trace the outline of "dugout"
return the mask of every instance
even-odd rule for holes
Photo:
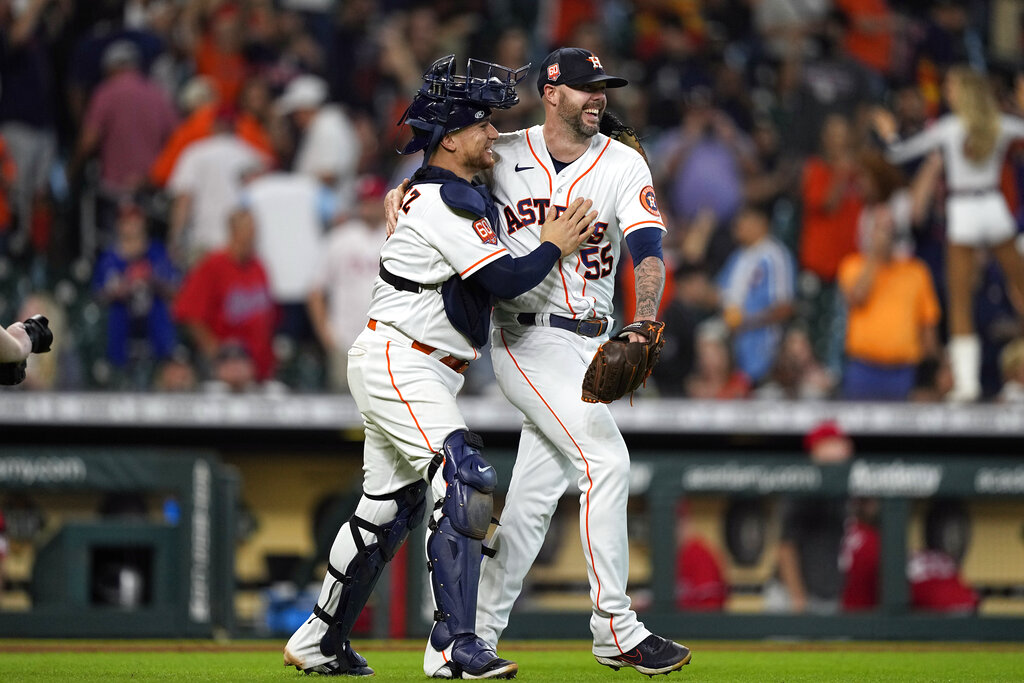
[[[16,567],[7,573],[12,580],[11,592],[21,593],[20,609],[0,610],[0,635],[7,637],[206,637],[234,630],[234,527],[239,485],[238,475],[212,452],[121,449],[6,449],[0,456],[0,491],[5,499],[33,500],[51,513],[33,535],[34,552],[31,567]]]

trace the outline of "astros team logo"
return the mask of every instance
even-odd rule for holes
[[[653,187],[649,185],[643,188],[640,193],[639,198],[642,205],[648,212],[657,217],[660,217],[660,214],[654,189]]]
[[[484,243],[496,245],[498,240],[496,235],[491,228],[486,219],[482,218],[473,223],[473,228]]]
[[[591,54],[591,55],[588,59],[593,65],[594,70],[600,69],[604,69],[599,59],[596,55]]]
[[[555,63],[547,66],[547,73],[548,79],[553,81],[558,79],[560,75],[559,64]]]

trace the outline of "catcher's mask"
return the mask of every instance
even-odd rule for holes
[[[407,155],[424,149],[424,167],[443,136],[479,121],[490,115],[492,109],[507,109],[519,102],[515,86],[527,75],[529,64],[514,70],[497,64],[469,58],[465,76],[455,74],[455,55],[449,55],[434,62],[423,75],[424,83],[397,124],[407,124],[413,129],[413,137],[399,153]]]

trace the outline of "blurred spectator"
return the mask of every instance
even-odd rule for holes
[[[841,604],[844,611],[855,611],[872,609],[878,605],[880,598],[880,573],[881,541],[879,529],[879,519],[880,507],[878,500],[871,498],[853,498],[851,502],[851,513],[842,542],[839,559],[839,567],[844,576]]]
[[[104,52],[103,63],[107,76],[91,97],[71,167],[73,176],[77,176],[84,162],[95,153],[99,155],[101,197],[108,206],[101,213],[99,223],[101,230],[111,229],[118,201],[140,190],[146,182],[149,169],[177,122],[177,115],[165,93],[140,73],[138,49],[130,41],[116,41],[108,46]]]
[[[896,18],[890,9],[886,0],[835,0],[835,6],[842,19],[845,28],[843,41],[846,52],[862,64],[883,76],[889,75],[892,67],[892,47]]]
[[[924,358],[916,367],[914,385],[908,398],[911,402],[938,402],[945,401],[953,386],[952,372],[947,353],[940,351],[938,356]]]
[[[698,37],[687,31],[680,16],[671,12],[664,12],[657,17],[658,24],[653,32],[656,37],[658,50],[643,64],[644,92],[647,98],[647,124],[660,128],[671,128],[681,120],[684,114],[682,93],[687,93],[699,86],[709,89],[712,85],[711,67],[700,53]]]
[[[735,366],[729,343],[727,327],[720,319],[715,318],[704,321],[696,329],[694,370],[685,380],[686,393],[689,398],[704,400],[729,400],[749,397],[751,386],[749,378]]]
[[[984,39],[971,24],[967,6],[959,0],[935,0],[928,4],[923,30],[925,34],[915,41],[912,63],[913,76],[928,102],[929,114],[933,116],[939,114],[941,103],[940,84],[947,70],[956,64],[968,64],[977,69],[983,69],[987,63],[983,51]]]
[[[697,611],[714,611],[723,610],[729,590],[722,561],[706,539],[695,528],[689,517],[689,505],[685,501],[679,506],[680,510],[677,526],[677,544],[675,602],[677,609]]]
[[[0,0],[0,81],[2,88],[0,95],[0,133],[5,139],[17,173],[10,189],[11,204],[16,221],[9,245],[18,254],[28,247],[37,202],[46,195],[50,171],[55,161],[57,148],[55,99],[56,93],[55,75],[50,51],[68,17],[67,5],[49,0]]]
[[[275,364],[272,342],[276,313],[265,270],[256,256],[256,227],[252,213],[246,209],[237,209],[229,216],[229,237],[226,249],[210,253],[188,273],[175,301],[173,311],[176,320],[185,327],[195,347],[211,368],[221,346],[228,342],[241,343],[255,362],[256,378],[262,382],[273,375]]]
[[[999,401],[1007,403],[1024,403],[1024,338],[1018,338],[1006,345],[1000,355],[1000,367],[1003,380],[1003,386],[998,396]]]
[[[0,254],[7,254],[7,244],[12,226],[12,213],[11,209],[13,196],[13,189],[16,179],[16,166],[3,135],[0,135]]]
[[[809,157],[805,162],[802,185],[803,221],[799,246],[799,264],[801,272],[801,296],[808,300],[807,313],[812,341],[818,354],[829,369],[839,374],[843,334],[835,279],[839,264],[843,257],[856,251],[857,222],[864,202],[857,179],[857,168],[849,121],[843,116],[836,114],[828,117],[821,132],[821,157]]]
[[[788,120],[784,129],[786,146],[803,155],[812,154],[819,141],[818,136],[825,126],[830,116],[840,115],[850,121],[858,121],[860,112],[883,93],[884,82],[880,76],[849,56],[843,46],[844,32],[837,14],[830,13],[816,37],[822,53],[816,58],[801,60],[793,59],[782,65],[788,87],[785,99],[781,104]]]
[[[169,356],[176,342],[176,332],[170,313],[170,305],[178,285],[180,277],[161,243],[149,238],[145,215],[137,205],[127,203],[121,207],[115,228],[115,242],[100,254],[95,270],[93,286],[99,300],[107,304],[107,358],[112,366],[125,374],[126,388],[139,390],[148,386],[155,364]]]
[[[684,396],[686,392],[685,382],[695,368],[695,340],[699,324],[716,313],[718,297],[715,287],[705,270],[697,266],[685,265],[674,270],[675,292],[660,318],[665,322],[665,345],[662,350],[659,363],[655,366],[652,375],[660,395],[664,397]]]
[[[259,380],[257,367],[252,357],[243,344],[233,341],[228,341],[219,347],[214,358],[210,374],[211,378],[202,385],[203,390],[210,393],[236,394],[257,392],[257,391],[274,394],[283,393],[285,388],[281,383],[270,379]]]
[[[818,32],[830,6],[829,0],[810,0],[799,2],[791,0],[761,0],[753,4],[753,17],[754,25],[763,41],[765,50],[770,58],[774,60],[813,58],[819,56],[819,47],[814,38]]]
[[[987,249],[996,257],[1006,278],[1011,301],[1017,306],[1024,306],[1024,260],[1015,245],[1017,227],[999,187],[999,179],[1007,148],[1012,140],[1024,137],[1024,119],[1001,113],[991,85],[985,75],[965,67],[952,68],[945,80],[945,96],[953,112],[943,117],[928,129],[907,140],[899,140],[893,115],[884,110],[876,110],[874,117],[875,132],[887,143],[887,158],[896,164],[939,150],[943,152],[949,196],[947,203],[947,271],[949,351],[954,377],[954,388],[950,400],[973,401],[980,396],[981,344],[975,329],[972,297],[978,274],[978,259]]]
[[[360,151],[357,132],[350,119],[340,106],[327,103],[327,84],[317,76],[303,75],[292,79],[276,103],[277,113],[288,118],[296,133],[293,170],[316,179],[337,193],[339,212],[351,211],[354,205],[354,182]]]
[[[795,276],[790,254],[771,234],[767,217],[759,209],[747,208],[738,215],[734,223],[733,234],[738,246],[720,272],[718,279],[724,321],[732,333],[733,347],[737,365],[755,385],[765,379],[775,359],[782,336],[783,325],[793,314]]]
[[[753,393],[756,398],[779,400],[821,400],[829,397],[835,385],[835,377],[816,359],[806,330],[801,325],[793,325],[785,333],[768,380]]]
[[[196,370],[192,361],[192,357],[187,347],[179,345],[172,351],[171,355],[159,364],[154,375],[152,387],[155,391],[170,393],[185,393],[195,391],[199,385]]]
[[[795,194],[801,170],[797,158],[789,151],[783,150],[780,136],[777,126],[769,117],[760,117],[754,121],[751,137],[754,147],[753,171],[746,177],[744,184],[744,196],[746,203],[765,207],[774,223],[781,213],[779,205]],[[791,249],[795,247],[795,236],[785,235],[778,235]]]
[[[244,177],[243,203],[252,213],[257,225],[256,252],[267,273],[272,298],[280,309],[277,331],[295,342],[303,343],[313,340],[314,333],[306,308],[306,302],[313,285],[315,266],[322,255],[324,231],[337,219],[338,211],[336,195],[316,178],[304,174],[280,172],[260,173],[250,169]]]
[[[243,53],[243,31],[241,9],[235,2],[223,2],[214,4],[207,3],[207,7],[213,8],[209,15],[196,18],[206,25],[198,27],[199,37],[194,56],[197,73],[211,78],[214,83],[221,101],[228,103],[236,103],[248,69]]]
[[[209,251],[223,248],[227,241],[227,217],[238,204],[241,195],[243,171],[269,163],[269,159],[235,133],[238,114],[234,108],[222,105],[217,112],[209,136],[196,140],[185,147],[176,162],[166,188],[173,199],[171,211],[168,241],[174,260],[183,266],[193,264]]]
[[[829,614],[838,610],[843,583],[839,568],[840,547],[844,531],[846,501],[841,498],[787,497],[780,500],[779,511],[781,530],[777,562],[777,580],[766,586],[765,605],[766,611]],[[803,444],[813,464],[824,466],[843,464],[853,456],[855,445],[835,421],[824,421],[807,433]]]
[[[687,110],[679,127],[667,135],[654,152],[655,182],[667,188],[669,214],[698,237],[702,246],[687,254],[687,259],[703,262],[713,274],[721,266],[732,246],[726,227],[743,205],[743,181],[745,174],[754,168],[754,147],[750,140],[725,113],[712,106],[710,89],[697,87],[687,97]]]
[[[167,183],[184,149],[194,142],[214,134],[219,120],[223,118],[223,114],[232,110],[230,105],[222,105],[215,101],[201,103],[174,131],[163,147],[149,170],[149,179],[156,187],[162,187]],[[243,92],[252,94],[242,100],[242,105],[233,116],[233,131],[236,136],[256,149],[270,160],[274,158],[275,150],[269,133],[257,113],[261,95],[259,90],[266,87],[254,80]]]
[[[964,582],[957,562],[946,553],[940,550],[926,548],[912,553],[908,562],[907,573],[910,584],[911,607],[922,610],[968,614],[976,611],[979,601],[979,595]]]
[[[372,290],[379,271],[380,249],[387,237],[383,198],[388,188],[383,179],[375,176],[364,176],[357,185],[358,213],[356,217],[338,224],[331,229],[321,253],[307,302],[310,318],[319,341],[327,353],[330,387],[337,391],[347,391],[347,351],[365,325]]]
[[[906,567],[906,574],[909,585],[910,606],[914,609],[937,612],[969,614],[977,610],[979,595],[963,581],[957,560],[939,546],[927,529],[937,507],[932,507],[925,524],[925,547],[910,553]],[[840,566],[845,576],[842,603],[844,610],[853,611],[873,609],[880,603],[881,538],[878,521],[878,502],[872,499],[855,499],[852,517],[843,540]]]
[[[862,157],[862,192],[868,201],[860,215],[861,252],[844,257],[839,269],[840,285],[849,307],[846,341],[847,358],[843,375],[842,397],[853,400],[906,400],[914,386],[917,365],[925,358],[938,356],[938,326],[941,316],[938,300],[927,266],[913,255],[912,227],[927,210],[940,166],[938,158],[931,158],[916,176],[912,190],[896,190],[898,183],[895,170],[874,154]]]

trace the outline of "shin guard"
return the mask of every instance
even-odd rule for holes
[[[427,541],[428,567],[431,573],[431,585],[435,602],[435,625],[430,635],[431,646],[442,651],[460,635],[471,634],[475,631],[475,617],[482,547],[491,519],[493,504],[493,491],[497,482],[496,472],[481,454],[482,440],[474,433],[462,430],[450,434],[443,445],[443,459],[431,476],[442,476],[446,484],[445,497],[437,502],[429,524],[431,533]]]

